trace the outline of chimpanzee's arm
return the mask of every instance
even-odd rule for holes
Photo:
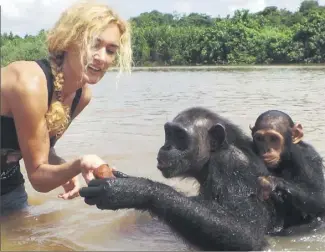
[[[275,193],[281,193],[283,201],[291,200],[293,206],[307,214],[319,214],[325,212],[325,194],[322,192],[315,192],[310,189],[302,184],[298,184],[297,182],[286,181],[281,178],[276,178],[276,182]],[[283,197],[287,197],[284,200]]]
[[[248,222],[241,216],[236,217],[232,215],[230,211],[210,201],[200,200],[197,198],[194,200],[183,195],[167,185],[142,178],[117,178],[115,179],[104,179],[91,181],[88,186],[80,190],[80,196],[85,197],[85,202],[90,205],[96,205],[100,209],[109,209],[114,210],[126,208],[133,208],[141,210],[147,210],[165,222],[182,236],[190,243],[204,250],[261,250],[265,244],[264,236],[266,232],[263,225],[254,225]],[[250,209],[255,212],[253,205]],[[247,208],[242,210],[246,212]]]
[[[317,214],[325,211],[325,185],[323,169],[323,162],[321,157],[317,151],[310,145],[304,142],[292,146],[291,151],[292,165],[291,169],[292,177],[290,180],[279,180],[276,184],[276,189],[291,197],[294,206],[306,213]]]
[[[184,196],[176,191],[172,188],[159,183],[159,190],[156,191],[157,194],[152,199],[151,203],[148,207],[148,210],[170,225],[175,230],[195,245],[206,250],[258,250],[262,249],[264,236],[264,232],[257,232],[253,234],[252,231],[246,222],[242,221],[238,217],[236,218],[232,215],[227,210],[216,204],[204,204],[204,200],[201,201],[196,197],[194,201],[189,198]],[[260,227],[253,227],[257,229]]]

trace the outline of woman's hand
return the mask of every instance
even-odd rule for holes
[[[80,162],[81,166],[81,173],[85,180],[87,184],[92,180],[96,178],[95,177],[93,173],[95,169],[96,169],[102,165],[107,163],[104,161],[96,155],[86,155],[82,157],[81,158]]]
[[[66,200],[68,199],[72,199],[79,196],[79,194],[80,184],[77,176],[74,177],[65,184],[61,186],[64,188],[65,193],[60,193],[58,196],[58,197]]]
[[[80,161],[81,169],[81,173],[85,180],[87,184],[92,180],[95,179],[94,172],[97,169],[102,165],[107,163],[104,161],[96,155],[86,155],[82,157],[81,157]],[[61,186],[64,188],[65,193],[62,193],[57,196],[60,198],[62,198],[66,200],[68,199],[72,199],[79,196],[79,194],[80,184],[77,176],[74,177],[65,184]]]

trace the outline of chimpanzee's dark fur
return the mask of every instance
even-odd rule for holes
[[[258,117],[252,130],[252,136],[257,130],[266,129],[273,129],[280,133],[284,139],[284,149],[280,157],[280,161],[277,166],[269,169],[271,176],[265,177],[268,181],[267,187],[271,187],[271,190],[266,188],[270,193],[270,199],[274,202],[277,209],[277,216],[282,222],[282,230],[277,234],[287,234],[308,231],[322,223],[317,220],[325,214],[325,186],[323,168],[323,160],[319,153],[315,150],[313,146],[303,141],[296,143],[292,143],[292,134],[291,130],[294,126],[294,123],[290,116],[281,111],[275,110],[270,110],[263,113]],[[257,145],[254,144],[254,150],[258,155],[262,150],[257,150]]]
[[[268,175],[266,167],[261,159],[253,152],[251,139],[247,136],[235,125],[211,111],[200,107],[195,107],[182,112],[171,121],[165,124],[165,142],[158,154],[158,167],[166,178],[175,177],[195,177],[200,184],[200,192],[198,196],[192,197],[187,197],[177,191],[170,186],[147,179],[134,177],[124,178],[92,180],[87,187],[80,190],[80,195],[85,198],[85,202],[90,205],[95,205],[100,209],[112,209],[133,208],[141,210],[147,210],[158,217],[170,226],[179,234],[189,242],[204,250],[262,250],[266,244],[265,235],[273,225],[273,208],[257,198],[258,186],[257,176]]]

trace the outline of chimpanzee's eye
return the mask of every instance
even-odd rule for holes
[[[174,139],[176,146],[177,149],[181,150],[185,150],[187,148],[188,144],[188,136],[187,132],[183,129],[179,128],[175,128],[174,131]]]
[[[260,142],[264,141],[263,140],[263,139],[262,135],[258,134],[254,136],[255,141]]]
[[[273,135],[271,135],[270,140],[273,144],[274,143],[278,141],[278,137]]]

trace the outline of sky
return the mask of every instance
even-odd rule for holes
[[[126,19],[136,16],[143,12],[149,12],[153,10],[157,10],[164,13],[172,13],[174,12],[187,14],[193,12],[204,13],[214,17],[220,16],[223,17],[229,14],[232,15],[235,9],[248,9],[252,12],[256,12],[262,10],[268,6],[275,6],[293,11],[297,10],[302,0],[98,0],[101,2],[105,2],[119,12],[120,15]],[[49,29],[56,21],[59,17],[61,12],[77,0],[0,0],[1,10],[1,33],[8,32],[22,36],[26,34],[33,35],[37,34],[42,29]],[[319,0],[319,5],[325,5],[325,0]]]

